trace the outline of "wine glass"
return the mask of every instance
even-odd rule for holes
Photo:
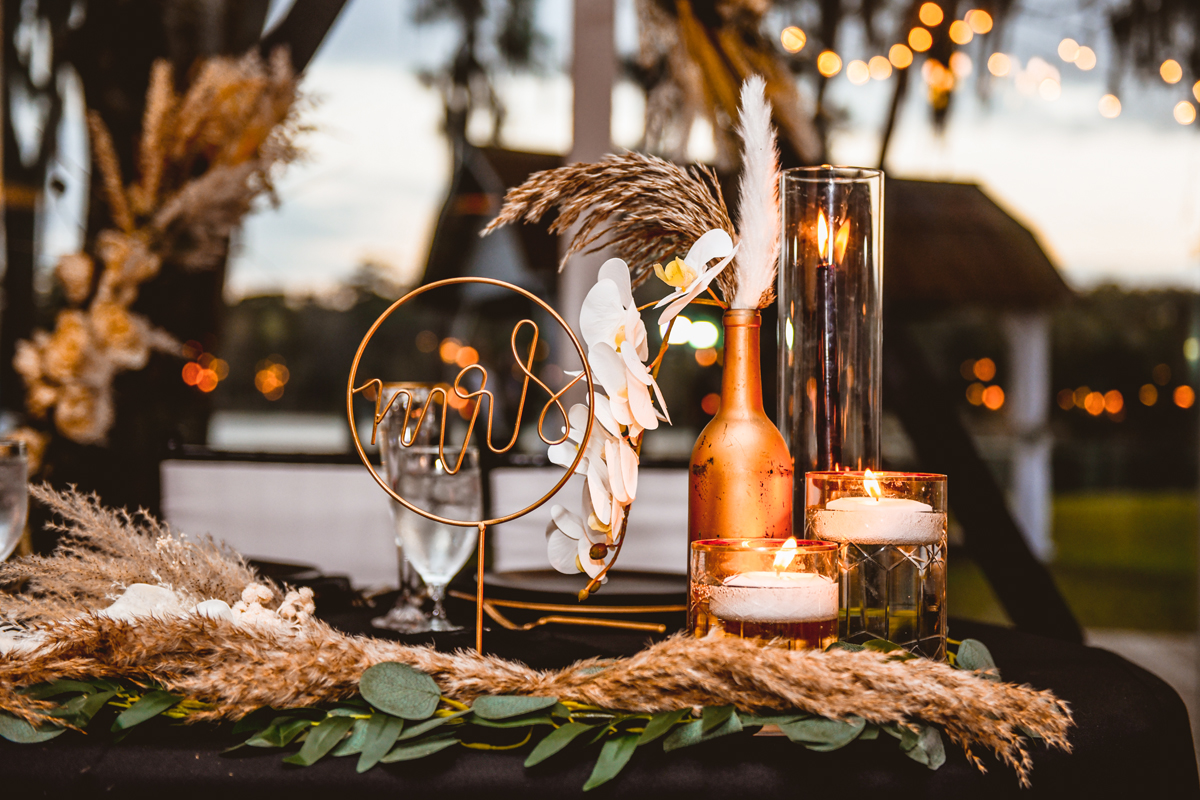
[[[0,561],[6,560],[16,548],[24,532],[28,505],[27,468],[26,446],[24,442],[16,440],[0,440]]]
[[[439,428],[438,408],[431,408],[427,419],[417,431],[417,425],[421,412],[428,402],[433,384],[410,382],[388,382],[383,384],[381,403],[387,410],[380,426],[380,452],[389,484],[393,490],[398,490],[399,456],[405,444],[433,445],[436,441]],[[431,630],[429,615],[421,608],[426,595],[423,580],[407,559],[397,531],[396,537],[399,577],[399,592],[395,604],[385,615],[372,619],[372,626],[402,633],[419,633]],[[394,524],[398,528],[398,515],[405,512],[403,506],[389,498]],[[411,406],[412,410],[405,425],[406,412]]]
[[[452,474],[449,470],[458,458],[459,448],[446,447],[447,464],[443,464],[437,445],[414,445],[403,449],[397,456],[398,478],[395,484],[397,493],[416,507],[444,518],[466,521],[479,520],[482,514],[482,498],[478,448],[467,447],[460,468]],[[398,508],[395,517],[398,540],[408,560],[424,580],[433,603],[429,626],[431,631],[452,631],[462,629],[447,619],[443,603],[447,585],[468,561],[478,541],[478,528],[474,526],[453,526],[435,522],[405,508]]]

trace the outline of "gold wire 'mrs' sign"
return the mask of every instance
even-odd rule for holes
[[[588,408],[594,407],[594,382],[582,345],[569,326],[551,306],[528,291],[506,282],[487,278],[455,278],[435,282],[415,289],[392,304],[370,327],[356,351],[347,384],[346,398],[348,419],[356,451],[376,482],[403,507],[425,518],[444,525],[479,528],[476,596],[476,648],[482,653],[484,598],[484,546],[487,527],[520,518],[543,505],[565,485],[584,456],[586,448],[580,447],[574,460],[557,483],[538,500],[515,512],[493,518],[462,520],[443,517],[418,507],[400,495],[378,471],[367,456],[357,430],[354,409],[354,395],[374,393],[374,407],[371,442],[375,444],[378,427],[399,398],[403,398],[404,417],[397,443],[402,447],[413,447],[434,403],[440,403],[443,408],[438,434],[438,456],[446,474],[455,474],[461,469],[485,399],[488,407],[484,440],[489,450],[498,454],[507,452],[515,446],[519,436],[526,398],[532,381],[549,396],[538,417],[537,433],[548,446],[566,441],[569,430],[568,416],[562,402],[563,395],[581,381],[586,381]],[[418,410],[419,400],[410,388],[401,387],[384,402],[383,381],[377,378],[356,386],[359,363],[368,344],[380,326],[399,308],[424,293],[442,287],[465,283],[487,284],[510,290],[530,300],[549,314],[564,330],[580,359],[582,371],[558,391],[554,391],[534,375],[533,367],[539,332],[535,321],[524,319],[517,323],[512,332],[511,347],[517,366],[524,377],[511,439],[501,447],[492,442],[496,397],[487,387],[488,371],[478,364],[467,365],[459,373],[452,384],[433,387]],[[456,458],[446,458],[446,409],[454,401],[471,404],[472,409],[465,436]],[[547,416],[553,407],[564,423],[561,436],[550,438],[544,430]],[[532,340],[525,358],[519,353],[518,336],[525,327],[532,328]],[[471,391],[464,380],[477,372],[480,387]],[[595,419],[590,414],[581,441],[587,442]]]

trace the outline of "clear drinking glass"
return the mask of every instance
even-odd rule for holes
[[[823,166],[786,170],[781,177],[782,241],[778,278],[780,361],[779,427],[789,447],[797,474],[815,470],[877,469],[879,465],[881,410],[881,371],[883,244],[883,174],[880,170]],[[795,482],[795,508],[800,508],[803,499],[801,482]]]
[[[789,649],[824,648],[838,639],[838,546],[832,542],[786,539],[700,539],[690,544],[689,585],[689,628],[696,638],[714,635],[744,638]]]
[[[811,472],[806,475],[806,536],[839,544],[840,608],[839,638],[854,643],[884,638],[916,654],[939,660],[945,657],[946,633],[946,560],[947,476],[934,474],[866,471],[862,472]]]
[[[28,501],[28,484],[26,446],[24,442],[15,440],[0,440],[0,561],[7,559],[16,548],[23,534],[27,515]]]
[[[410,382],[389,382],[383,384],[381,403],[387,411],[380,425],[380,453],[390,486],[396,491],[399,471],[399,456],[404,444],[432,445],[436,443],[440,426],[440,405],[431,408],[425,421],[418,430],[417,426],[421,411],[428,402],[433,384]],[[406,557],[397,532],[396,538],[399,578],[399,594],[393,607],[384,615],[371,620],[374,627],[405,633],[418,633],[431,630],[431,617],[421,608],[426,596],[425,586],[419,574]],[[394,526],[399,526],[399,515],[406,510],[390,498]]]
[[[444,518],[466,521],[482,519],[482,497],[478,448],[468,447],[458,470],[451,473],[461,448],[446,446],[447,464],[443,465],[437,445],[414,445],[403,449],[397,454],[397,477],[395,491],[414,506]],[[429,629],[435,631],[461,630],[447,619],[443,603],[446,586],[468,561],[478,541],[478,528],[473,526],[453,526],[435,522],[402,507],[396,510],[397,540],[407,559],[425,582],[434,605],[431,615]]]

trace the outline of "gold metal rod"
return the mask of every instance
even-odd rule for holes
[[[476,649],[479,654],[483,654],[482,642],[483,630],[484,596],[484,558],[486,525],[483,521],[477,524],[479,529],[478,544],[477,586],[475,599],[476,603]]]
[[[619,620],[593,619],[595,618],[557,616],[553,615],[540,618],[536,622],[523,626],[527,629],[541,625],[551,623],[586,626],[625,629],[661,633],[665,632],[666,628],[665,624],[639,622]]]
[[[597,613],[616,614],[668,613],[686,611],[687,605],[599,606],[591,606],[539,603],[493,599],[488,599],[487,604],[498,607],[519,609],[526,610],[577,613],[583,610]],[[455,598],[474,601],[475,597],[471,594],[452,590],[448,593]]]

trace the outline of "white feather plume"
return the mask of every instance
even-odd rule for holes
[[[765,96],[765,81],[754,74],[742,85],[740,118],[737,130],[743,141],[742,173],[739,186],[738,229],[740,248],[735,261],[736,290],[731,303],[732,308],[757,309],[770,303],[773,297],[779,242],[778,182],[779,178],[778,154],[775,131],[771,123],[771,107]]]

